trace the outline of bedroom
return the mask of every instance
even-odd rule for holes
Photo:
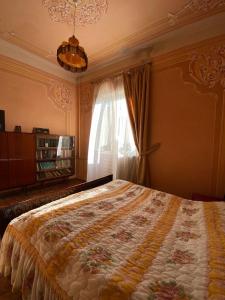
[[[75,35],[88,56],[88,69],[80,73],[67,72],[57,63],[56,52],[61,43],[71,37],[74,30],[73,25],[74,7],[72,1],[68,1],[69,12],[73,19],[68,22],[55,22],[56,14],[47,6],[55,1],[18,1],[12,5],[9,1],[1,0],[0,5],[0,109],[5,114],[5,132],[8,136],[13,135],[22,134],[31,134],[34,128],[44,128],[50,135],[75,137],[74,155],[71,160],[72,174],[72,182],[79,183],[91,178],[97,178],[107,174],[107,157],[97,170],[97,176],[90,177],[89,150],[89,138],[95,138],[91,133],[95,105],[100,99],[99,87],[115,92],[115,80],[147,67],[150,80],[146,80],[143,91],[149,91],[148,123],[144,126],[147,148],[140,151],[142,159],[147,150],[148,163],[147,174],[138,182],[153,189],[188,199],[192,199],[194,194],[201,195],[201,200],[208,196],[212,199],[223,199],[225,194],[225,107],[224,102],[225,26],[225,1],[215,0],[178,0],[158,1],[138,0],[79,1],[77,5],[77,16],[83,12],[80,8],[86,2],[91,2],[95,6],[75,22]],[[18,187],[17,181],[21,180],[21,168],[11,179],[1,156],[0,175],[1,186],[14,180],[14,187]],[[130,180],[133,170],[129,161],[121,179]],[[6,203],[11,196],[2,196],[1,203]],[[224,275],[221,274],[221,290],[224,289]],[[34,182],[37,174],[35,157],[33,161],[35,171]],[[101,134],[106,127],[101,122],[102,130],[95,134]],[[96,8],[98,4],[102,9],[100,15]],[[31,179],[30,173],[26,173],[26,180]],[[110,122],[108,132],[114,128]],[[111,165],[111,173],[115,173],[115,168]],[[0,154],[4,144],[1,139]],[[44,145],[50,147],[49,142],[45,140]],[[51,189],[58,188],[57,182]],[[43,164],[38,166],[45,168],[47,163]],[[221,295],[213,299],[223,299]],[[125,95],[123,104],[127,103]]]

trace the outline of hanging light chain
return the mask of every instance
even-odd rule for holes
[[[76,15],[77,2],[79,2],[77,0],[73,0],[74,4],[74,19],[73,24],[74,26],[73,31],[73,35],[75,35],[75,30],[76,16]]]

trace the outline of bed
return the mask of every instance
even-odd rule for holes
[[[0,272],[5,276],[11,276],[12,285],[14,290],[21,289],[23,298],[35,300],[43,299],[106,300],[152,300],[173,299],[177,300],[204,299],[220,300],[225,299],[225,202],[204,202],[187,200],[162,192],[121,180],[115,180],[104,185],[65,197],[25,213],[11,221],[4,234],[0,252]]]

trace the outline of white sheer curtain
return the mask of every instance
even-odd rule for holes
[[[132,133],[125,97],[122,76],[120,76],[115,78],[106,80],[95,88],[96,100],[94,106],[89,143],[88,160],[88,168],[87,179],[90,180],[96,179],[113,173],[113,178],[118,178],[132,181],[136,181],[137,152]]]

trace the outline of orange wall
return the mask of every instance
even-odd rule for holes
[[[193,192],[222,196],[225,194],[225,121],[223,116],[225,115],[223,76],[218,64],[225,52],[225,37],[221,37],[209,40],[171,52],[165,55],[152,58],[152,73],[151,120],[149,137],[153,143],[160,142],[161,146],[156,152],[151,155],[151,161],[152,187],[161,190],[189,198]],[[93,85],[87,82],[80,85],[79,92],[80,103],[79,176],[85,178],[87,161],[88,139],[92,108],[91,98]],[[208,56],[213,60],[207,61]],[[204,66],[204,75],[201,71]]]
[[[77,117],[78,111],[75,96],[75,85],[54,76],[8,58],[0,55],[0,109],[5,110],[6,124],[6,131],[13,131],[16,125],[21,125],[23,132],[32,132],[33,127],[49,128],[51,134],[66,134],[77,135]],[[64,91],[66,96],[62,96]],[[65,101],[70,103],[65,105]]]

